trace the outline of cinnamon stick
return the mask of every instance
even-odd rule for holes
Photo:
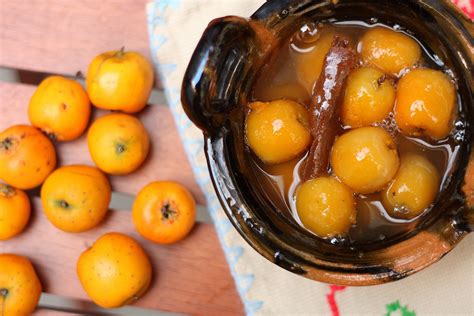
[[[314,89],[310,107],[310,130],[313,137],[313,140],[308,157],[305,163],[303,174],[303,180],[307,180],[322,176],[327,175],[331,148],[337,133],[339,116],[338,106],[348,74],[355,65],[356,56],[355,52],[349,45],[349,39],[341,36],[335,36],[332,44],[325,58],[322,71]]]

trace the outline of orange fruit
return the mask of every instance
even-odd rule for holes
[[[100,306],[106,308],[114,308],[122,306],[136,300],[145,293],[148,288],[151,281],[152,273],[152,266],[145,252],[139,244],[133,239],[123,234],[117,233],[107,233],[99,238],[91,247],[80,255],[77,264],[77,273],[80,281],[85,291],[94,302]]]
[[[247,117],[245,127],[245,132],[248,145],[259,158],[266,163],[271,164],[276,164],[285,162],[293,159],[303,154],[310,145],[312,140],[309,125],[309,116],[308,112],[304,106],[294,101],[284,99],[280,99],[269,102],[251,102],[248,106],[251,110]]]
[[[94,167],[77,165],[62,167],[53,172],[46,180],[41,189],[41,199],[44,211],[47,217],[54,226],[64,231],[71,232],[80,232],[88,230],[98,225],[103,219],[107,213],[111,197],[111,187],[107,178],[100,170]]]
[[[144,56],[136,52],[125,52],[123,49],[118,51],[112,51],[103,53],[95,57],[90,64],[87,72],[86,83],[88,93],[92,103],[97,107],[108,110],[117,110],[129,113],[136,113],[143,109],[146,105],[150,95],[154,78],[152,65]]]
[[[356,221],[356,203],[352,193],[348,188],[333,177],[319,177],[310,180],[299,185],[295,198],[298,215],[304,226],[311,231],[319,236],[324,238],[339,235],[345,235]]]
[[[25,257],[12,254],[0,254],[0,311],[2,316],[27,316],[33,313],[38,303],[42,291],[42,287],[34,268],[30,261]]]
[[[178,183],[169,181],[152,182],[146,186],[139,192],[133,205],[132,212],[133,222],[137,230],[143,237],[160,244],[169,244],[174,243],[186,237],[194,226],[196,215],[196,203],[190,192],[184,187]]]
[[[385,190],[381,194],[383,204],[388,213],[393,217],[409,219],[418,216],[430,206],[434,201],[438,192],[441,178],[437,169],[430,161],[421,155],[411,153],[402,157],[399,169],[394,179]]]
[[[31,98],[29,105],[29,118],[32,125],[39,128],[51,137],[60,141],[71,141],[81,136],[86,129],[89,121],[91,109],[89,98],[80,84],[74,80],[58,76],[51,76],[42,81]]]
[[[358,46],[359,52],[364,62],[378,68],[387,74],[398,75],[404,69],[409,68],[416,64],[419,60],[421,55],[421,47],[415,40],[401,32],[399,32],[383,27],[375,27],[366,32],[360,41]]]
[[[389,114],[392,111],[395,99],[395,90],[391,81],[385,78],[385,74],[378,69],[366,67],[361,67],[351,72],[348,77],[342,104],[341,105],[341,118],[344,125],[354,128],[358,127],[369,126],[376,122],[382,122]]]
[[[96,165],[103,171],[110,174],[119,175],[127,174],[139,168],[145,160],[149,152],[150,142],[148,134],[142,123],[134,116],[124,114],[114,113],[100,118],[95,121],[90,128],[88,134],[88,145],[91,156]]]
[[[396,174],[400,164],[399,159],[397,145],[391,135],[381,127],[359,127],[361,128],[352,129],[338,137],[333,144],[331,155],[331,165],[334,173],[341,181],[355,192],[364,194],[368,194],[382,190],[393,179]]]
[[[30,216],[31,208],[30,202],[28,196],[22,191],[5,184],[0,184],[0,240],[4,240],[9,239],[17,235],[23,231],[27,224]]]
[[[398,84],[395,109],[395,120],[402,133],[412,136],[417,136],[426,135],[434,139],[441,139],[447,137],[453,126],[453,119],[455,111],[456,99],[456,88],[447,75],[440,71],[429,69],[420,68],[411,71],[402,77]]]
[[[24,190],[31,189],[39,186],[54,169],[56,165],[56,154],[54,146],[48,138],[37,129],[31,126],[23,125],[17,125],[0,132],[0,179],[14,187]]]

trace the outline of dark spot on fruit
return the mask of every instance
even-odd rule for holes
[[[0,291],[0,296],[3,296],[1,297],[5,298],[7,297],[9,293],[8,289],[4,288],[1,288]]]
[[[162,218],[163,221],[172,221],[177,217],[178,213],[176,209],[169,201],[165,201],[160,209],[163,217]]]
[[[126,146],[122,144],[117,144],[116,147],[116,152],[117,154],[121,154],[126,151]]]
[[[14,143],[14,139],[10,137],[8,137],[0,141],[0,150],[2,149],[7,150],[7,151],[13,147]]]
[[[386,81],[387,77],[384,73],[383,75],[378,78],[377,81],[377,88],[381,88],[379,87]]]
[[[46,133],[47,137],[52,141],[53,141],[53,142],[57,140],[57,135],[56,135],[53,133]]]
[[[397,147],[395,143],[394,142],[390,142],[386,145],[389,150],[397,150]]]
[[[70,208],[71,207],[69,203],[67,201],[63,200],[60,200],[56,202],[58,204],[56,205],[63,209],[67,209],[66,210]]]
[[[0,196],[9,197],[13,197],[16,193],[15,189],[12,187],[6,184],[0,184]]]

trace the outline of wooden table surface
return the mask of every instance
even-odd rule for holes
[[[44,286],[44,292],[75,300],[89,300],[76,277],[75,268],[77,257],[103,233],[113,231],[123,232],[136,238],[151,257],[154,267],[154,279],[150,290],[134,306],[169,312],[205,315],[234,315],[243,314],[243,307],[212,223],[199,222],[190,236],[183,241],[171,246],[161,246],[146,241],[136,234],[131,223],[130,213],[123,210],[111,210],[105,221],[95,229],[79,234],[70,234],[59,231],[48,222],[42,212],[37,189],[29,192],[33,206],[33,215],[27,230],[19,236],[8,241],[0,242],[0,253],[14,253],[28,256],[36,267]],[[2,1],[0,3],[0,67],[19,71],[21,82],[0,82],[0,131],[14,124],[28,124],[27,109],[29,100],[41,78],[49,74],[59,74],[73,77],[79,70],[85,74],[88,64],[98,53],[123,47],[150,56],[145,13],[146,0],[96,1],[91,0],[17,1]],[[200,205],[205,205],[205,199],[197,184],[182,145],[169,108],[164,104],[151,104],[138,116],[150,132],[152,144],[151,153],[144,166],[131,175],[110,177],[114,191],[134,195],[149,182],[159,180],[175,180],[187,185]],[[72,142],[56,144],[60,165],[81,164],[93,165],[88,152],[85,137]],[[59,306],[38,309],[37,315],[69,315]],[[95,110],[94,118],[106,112]],[[158,81],[155,86],[159,89],[160,85]]]

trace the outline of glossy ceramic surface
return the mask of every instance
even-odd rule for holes
[[[357,285],[372,285],[400,279],[414,273],[435,262],[447,253],[473,228],[474,222],[474,160],[471,154],[474,136],[474,82],[473,76],[474,50],[473,43],[474,25],[448,1],[422,0],[352,1],[270,0],[249,18],[227,17],[211,21],[193,55],[183,81],[182,100],[184,108],[189,117],[204,133],[209,170],[218,196],[225,211],[235,227],[251,246],[267,259],[290,271],[315,280],[336,284]],[[244,120],[244,107],[256,76],[274,48],[307,21],[354,20],[369,21],[372,17],[390,26],[397,24],[411,32],[437,55],[455,75],[460,93],[462,108],[457,131],[463,135],[462,151],[448,185],[441,194],[427,219],[411,231],[397,239],[356,247],[341,247],[316,238],[283,215],[281,210],[275,208],[258,185],[247,158],[243,132]]]

